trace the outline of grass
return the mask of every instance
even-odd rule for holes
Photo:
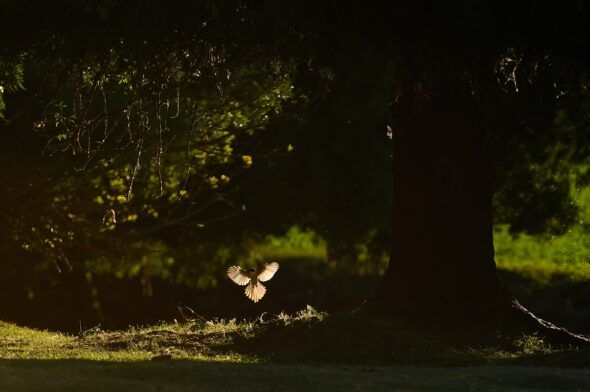
[[[540,261],[513,259],[497,258],[496,263],[499,270],[519,275],[532,281],[537,285],[553,285],[559,280],[566,280],[571,283],[582,282],[586,282],[590,281],[590,264],[584,263],[571,263],[557,264],[550,261]]]
[[[316,233],[310,230],[303,230],[296,226],[291,226],[284,235],[278,236],[268,235],[263,240],[256,244],[255,251],[261,258],[275,258],[279,259],[300,258],[326,259],[327,255],[327,245],[325,240]]]
[[[543,234],[533,235],[522,233],[511,235],[508,226],[503,225],[496,227],[494,233],[494,243],[496,258],[504,263],[508,261],[514,265],[521,263],[528,265],[534,264],[552,270],[561,270],[565,272],[582,272],[584,278],[590,277],[590,234],[584,226],[579,225],[573,227],[565,233],[560,235],[553,235]]]
[[[460,334],[456,338],[425,331],[418,331],[395,321],[370,318],[362,314],[345,313],[330,315],[308,307],[294,315],[264,315],[254,320],[202,320],[185,323],[165,323],[141,328],[132,327],[124,331],[104,331],[93,329],[76,336],[27,328],[0,322],[0,357],[4,359],[73,359],[127,361],[149,360],[163,356],[169,356],[176,359],[240,363],[303,363],[307,362],[376,365],[421,365],[452,366],[474,364],[491,364],[524,358],[533,355],[559,352],[532,336],[514,340],[493,336],[477,336],[468,341]]]
[[[0,389],[7,391],[174,391],[391,391],[395,390],[420,391],[461,390],[488,391],[563,391],[586,390],[590,384],[590,375],[587,371],[572,369],[546,369],[510,367],[464,367],[451,369],[415,367],[377,367],[373,368],[345,366],[277,365],[239,365],[227,363],[216,364],[199,362],[179,361],[164,363],[137,362],[120,364],[111,362],[75,361],[60,361],[0,362]]]
[[[293,314],[264,314],[248,320],[201,319],[186,323],[172,322],[117,331],[105,331],[95,328],[76,335],[36,330],[0,322],[0,391],[125,391],[129,390],[194,391],[285,391],[298,390],[337,391],[360,390],[378,391],[405,390],[535,390],[590,390],[590,351],[586,349],[560,349],[552,347],[535,336],[506,337],[493,334],[465,335],[459,330],[453,335],[437,333],[435,328],[419,331],[394,321],[369,318],[362,314],[346,312],[324,313],[310,307]],[[538,298],[541,305],[553,304],[560,311],[577,296],[585,301],[590,274],[590,266],[583,257],[583,251],[557,261],[557,256],[567,254],[568,238],[540,243],[531,237],[512,237],[503,231],[498,236],[498,266],[510,288],[526,301]],[[301,248],[315,259],[325,260],[325,245],[310,233],[297,231],[285,239],[271,237],[259,251],[265,254],[279,254],[283,256],[301,256]],[[327,279],[335,283],[324,290],[333,297],[340,287],[349,287],[350,281],[339,279],[337,274]],[[287,298],[278,283],[273,289],[273,294]],[[299,262],[289,274],[292,278],[300,266]],[[325,274],[336,273],[325,264]],[[283,272],[289,270],[289,263],[283,263]],[[319,278],[323,285],[328,275]]]
[[[0,322],[0,391],[86,390],[90,391],[157,390],[169,391],[196,390],[266,391],[313,390],[323,391],[364,390],[388,391],[403,388],[410,390],[471,389],[478,390],[519,390],[524,387],[534,390],[578,390],[590,388],[590,357],[587,351],[554,349],[533,336],[512,339],[498,336],[450,337],[408,328],[397,322],[367,318],[361,314],[326,314],[310,307],[293,315],[265,315],[253,320],[198,320],[186,323],[171,323],[111,332],[93,329],[76,336],[30,329]],[[568,369],[563,366],[573,366],[579,369]]]
[[[499,268],[528,276],[540,282],[551,283],[556,276],[563,276],[575,281],[590,280],[590,235],[587,226],[575,225],[566,232],[560,235],[539,234],[535,235],[523,233],[511,234],[509,225],[499,225],[494,228],[494,243],[496,260]],[[296,226],[292,226],[283,236],[268,236],[262,241],[256,244],[255,253],[263,259],[274,258],[281,260],[290,259],[312,259],[318,261],[326,262],[328,258],[326,241],[316,233],[310,230],[303,230]],[[360,273],[363,266],[363,258],[356,254],[355,273]],[[369,264],[382,266],[383,262],[375,262],[375,257],[372,257]],[[590,214],[590,206],[584,206],[587,214]],[[337,265],[339,269],[350,266]],[[586,191],[590,196],[590,187]],[[367,246],[360,242],[359,246]]]

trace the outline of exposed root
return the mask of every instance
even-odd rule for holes
[[[518,330],[525,333],[535,333],[546,342],[554,346],[590,347],[590,339],[586,336],[573,333],[563,327],[559,327],[547,321],[536,316],[531,312],[520,304],[516,299],[512,299],[511,307],[509,315],[507,319],[509,328],[513,331]]]
[[[440,332],[447,330],[452,334],[461,331],[479,333],[483,331],[501,331],[513,336],[519,336],[523,334],[532,334],[536,335],[547,343],[555,347],[590,347],[590,337],[573,333],[566,329],[555,325],[535,315],[519,303],[513,296],[501,295],[501,300],[493,301],[494,305],[482,304],[482,308],[487,308],[489,312],[482,312],[479,308],[479,315],[485,314],[484,318],[458,313],[455,309],[451,309],[447,312],[429,312],[425,310],[409,314],[400,310],[394,305],[385,305],[380,301],[375,301],[373,296],[353,312],[367,313],[379,317],[399,319],[420,329],[424,328],[428,329],[433,327]]]

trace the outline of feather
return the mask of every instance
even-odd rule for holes
[[[279,269],[279,264],[276,262],[272,262],[264,265],[264,266],[258,274],[258,280],[265,282],[271,279]]]
[[[232,266],[228,268],[227,272],[227,276],[238,285],[246,285],[250,282],[250,278],[247,272],[241,268],[236,266]]]
[[[266,292],[266,288],[259,282],[250,282],[252,283],[248,284],[245,290],[245,295],[254,302],[256,303],[257,302],[264,296]]]

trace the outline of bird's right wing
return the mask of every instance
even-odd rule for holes
[[[277,271],[279,268],[279,264],[276,262],[272,262],[264,265],[264,266],[258,275],[258,280],[265,282],[271,279]]]
[[[228,268],[227,272],[227,276],[238,285],[246,285],[250,282],[250,278],[246,272],[246,271],[236,266],[232,266]]]

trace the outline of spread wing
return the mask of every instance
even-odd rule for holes
[[[245,270],[244,270],[239,267],[235,266],[232,266],[228,268],[227,272],[227,276],[238,285],[246,285],[250,282],[250,278]]]
[[[258,280],[265,282],[271,279],[277,271],[279,268],[279,264],[276,262],[271,262],[273,263],[268,263],[263,267],[258,275]]]

